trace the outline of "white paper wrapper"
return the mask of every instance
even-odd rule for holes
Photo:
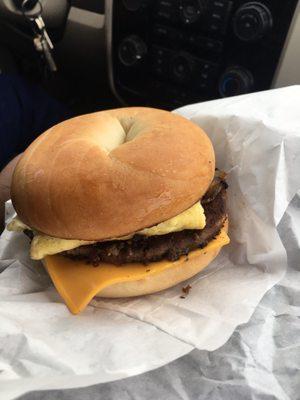
[[[13,234],[5,231],[0,240],[0,337],[0,385],[3,398],[12,398],[29,390],[78,387],[112,380],[140,373],[164,364],[196,347],[200,349],[213,350],[224,344],[238,325],[247,322],[263,295],[283,277],[286,267],[286,253],[278,234],[276,228],[288,205],[300,186],[300,180],[297,173],[300,169],[300,87],[292,87],[284,89],[189,106],[176,111],[202,126],[210,136],[214,144],[219,168],[229,171],[229,207],[231,244],[223,250],[220,256],[201,274],[191,280],[192,290],[185,300],[180,298],[183,284],[159,294],[128,300],[95,300],[79,317],[69,314],[40,265],[29,260],[27,239],[21,234]]]

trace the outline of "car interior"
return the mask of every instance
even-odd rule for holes
[[[201,400],[300,399],[300,0],[0,0],[0,400],[65,400],[182,399]]]
[[[117,0],[1,0],[0,5],[0,73],[17,74],[42,86],[48,93],[66,104],[78,114],[127,105],[153,106],[169,110],[188,104],[253,92],[293,84],[300,83],[300,58],[297,43],[300,34],[299,5],[297,0],[262,0],[258,1],[236,0]],[[46,33],[40,41],[42,31]]]

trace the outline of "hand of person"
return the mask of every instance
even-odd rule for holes
[[[1,171],[0,176],[0,232],[2,232],[4,228],[4,221],[5,203],[9,198],[10,200],[10,189],[13,172],[16,165],[21,155],[22,154],[20,154],[10,161],[5,168]]]

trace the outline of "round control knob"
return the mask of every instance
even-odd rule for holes
[[[227,97],[249,93],[253,89],[254,83],[254,79],[252,73],[248,70],[242,67],[232,67],[227,69],[221,77],[219,83],[219,92],[222,97]]]
[[[147,53],[147,46],[145,42],[139,37],[135,35],[131,35],[123,39],[119,46],[118,51],[118,55],[119,59],[123,65],[128,66],[132,66],[136,65],[144,58]]]
[[[183,23],[188,25],[192,24],[196,22],[204,15],[207,10],[208,7],[207,0],[182,0],[179,7],[180,9],[181,21],[182,19]]]
[[[171,74],[174,80],[179,83],[184,83],[188,82],[191,78],[193,73],[194,68],[194,64],[193,62],[188,55],[184,54],[179,54],[174,57],[171,61],[170,66]]]
[[[234,16],[233,23],[233,27],[235,35],[242,41],[253,41],[257,40],[261,38],[271,29],[273,24],[273,20],[271,12],[268,7],[263,4],[259,2],[249,2],[240,7],[236,12]]]

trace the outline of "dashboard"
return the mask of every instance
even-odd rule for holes
[[[21,0],[1,0],[0,5],[0,73],[17,73],[42,85],[49,93],[75,107],[78,113],[87,112],[126,105],[146,105],[171,109],[187,104],[294,84],[300,84],[300,0],[260,0],[256,1],[236,0],[40,0],[43,6],[43,15],[49,35],[54,43],[53,55],[59,69],[54,75],[44,74],[42,62],[34,48],[32,34],[20,9]],[[39,0],[29,0],[34,13],[34,5]]]
[[[157,106],[171,109],[185,104],[269,89],[272,85],[281,57],[298,2],[297,0],[264,0],[258,1],[230,0],[121,0],[107,2],[106,14],[109,67],[111,83],[117,96],[125,103]]]

